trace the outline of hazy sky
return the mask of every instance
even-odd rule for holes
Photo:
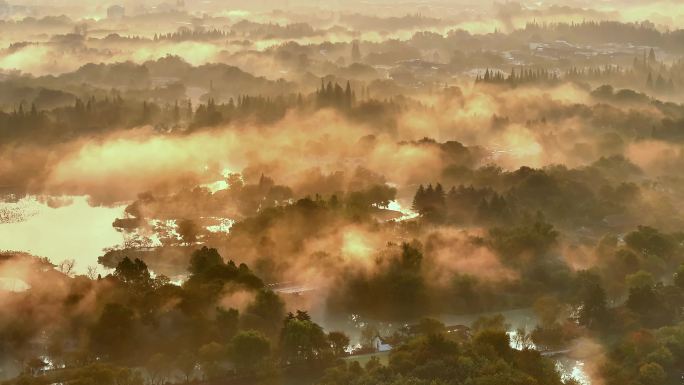
[[[510,17],[527,20],[548,16],[556,16],[555,21],[566,21],[569,15],[570,19],[580,21],[585,18],[592,18],[585,12],[589,10],[600,12],[602,19],[629,21],[650,20],[662,27],[677,28],[684,23],[684,2],[676,0],[599,0],[595,1],[579,0],[499,1],[457,0],[453,1],[435,0],[411,0],[399,1],[377,0],[327,1],[317,0],[256,0],[247,2],[235,0],[183,0],[185,5],[184,9],[196,15],[225,15],[232,11],[241,10],[252,12],[268,12],[276,9],[295,12],[313,8],[319,9],[323,12],[359,12],[379,16],[399,16],[418,13],[439,18],[459,18],[468,17],[476,19]],[[66,14],[73,18],[104,18],[108,7],[116,4],[125,6],[128,16],[177,6],[177,0],[98,0],[85,2],[78,0],[67,0],[49,1],[43,0],[5,1],[10,4],[28,6],[30,15],[38,16]],[[13,16],[21,17],[26,15],[20,13]],[[558,7],[566,8],[561,11]]]

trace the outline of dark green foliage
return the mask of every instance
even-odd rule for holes
[[[672,290],[662,285],[656,285],[654,286],[647,285],[638,287],[632,287],[629,292],[629,296],[626,302],[626,307],[638,315],[643,325],[650,328],[660,327],[671,324],[674,320],[677,313],[679,312],[677,308],[678,303],[684,303],[682,293]]]
[[[113,275],[120,280],[124,284],[142,287],[148,286],[151,282],[151,276],[145,263],[139,259],[135,259],[135,261],[132,261],[126,256],[117,266]]]
[[[203,247],[192,254],[189,270],[191,275],[186,284],[191,287],[196,284],[200,284],[233,282],[254,289],[262,288],[263,284],[260,279],[253,274],[245,264],[238,266],[231,260],[225,263],[222,258],[218,253],[216,249],[211,249]]]
[[[343,286],[345,290],[331,296],[328,303],[334,307],[340,307],[341,311],[357,313],[378,319],[397,320],[395,319],[407,320],[424,314],[429,307],[427,285],[422,274],[423,255],[419,245],[404,243],[398,248],[392,248],[387,258],[387,267],[374,273],[358,272],[351,272],[349,276],[343,277]]]
[[[625,237],[625,241],[627,245],[634,250],[648,256],[654,256],[664,260],[668,260],[677,248],[676,240],[669,236],[660,232],[653,228],[645,226],[639,226],[637,230],[629,233]]]
[[[310,317],[306,312],[298,311],[296,315],[290,313],[286,318],[280,336],[280,345],[281,357],[286,365],[293,365],[305,363],[311,364],[315,361],[327,360],[331,359],[332,351],[327,337],[321,326],[311,321]]]
[[[350,343],[350,339],[345,333],[336,331],[331,331],[333,332],[329,332],[327,337],[331,347],[332,352],[335,356],[340,357],[347,355],[346,350]]]
[[[526,261],[542,257],[546,255],[557,242],[558,233],[553,226],[547,223],[538,221],[528,225],[511,228],[495,228],[490,231],[489,237],[491,240],[492,247],[505,257],[513,262],[522,259]]]
[[[498,84],[506,84],[515,87],[524,84],[536,83],[552,85],[560,82],[559,75],[542,68],[521,68],[517,69],[513,68],[507,77],[503,72],[487,69],[483,75],[478,75],[475,83]]]
[[[270,352],[270,342],[266,337],[259,333],[254,331],[243,331],[234,336],[230,342],[229,351],[229,356],[231,359],[240,370],[248,370],[253,369],[261,364],[267,359]]]
[[[355,102],[355,96],[348,81],[345,88],[342,88],[339,84],[330,82],[328,82],[326,86],[321,78],[321,88],[316,91],[316,101],[318,107],[332,107],[348,109],[352,107]]]
[[[445,193],[441,185],[442,184],[437,184],[435,188],[430,184],[425,190],[421,184],[419,187],[414,198],[412,208],[422,216],[431,221],[438,222],[442,220],[443,218],[445,207]]]
[[[443,334],[434,334],[418,337],[390,352],[389,366],[383,366],[372,360],[363,369],[354,362],[345,363],[328,370],[320,383],[329,385],[342,384],[465,384],[471,383],[480,384],[562,384],[552,362],[542,358],[537,351],[515,351],[509,347],[507,334],[500,332],[488,331],[480,334],[472,342],[462,343],[451,340]]]
[[[94,353],[116,361],[126,358],[130,358],[129,353],[135,349],[138,335],[133,310],[119,304],[107,304],[91,332],[91,347]]]
[[[280,329],[281,325],[281,321],[285,315],[285,305],[281,298],[273,291],[262,289],[257,294],[253,302],[248,305],[241,321],[244,327],[255,329],[261,331],[268,336],[272,337],[276,335]]]
[[[579,307],[578,318],[578,323],[589,328],[607,327],[609,312],[607,304],[607,298],[599,277],[590,272],[580,272],[576,278],[578,290],[576,299]]]

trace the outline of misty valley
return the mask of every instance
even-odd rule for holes
[[[572,0],[484,2],[474,0],[405,2],[370,1],[97,0],[0,0],[0,385],[248,385],[682,385],[684,379],[684,4],[676,0]]]

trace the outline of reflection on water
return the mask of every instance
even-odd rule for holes
[[[585,365],[584,361],[568,357],[562,352],[551,357],[555,362],[556,370],[560,373],[562,381],[574,380],[581,385],[591,385],[591,380],[585,369]],[[537,346],[530,340],[518,336],[519,330],[513,329],[507,332],[510,339],[510,346],[515,349],[519,350],[528,349],[537,349]]]
[[[569,358],[561,357],[556,360],[556,368],[561,374],[563,380],[573,379],[577,381],[580,385],[591,385],[591,380],[585,369],[585,365],[584,361]]]
[[[412,219],[416,218],[419,214],[407,207],[402,206],[398,200],[392,200],[387,207],[388,210],[392,210],[400,212],[403,215],[399,218],[395,221],[403,221]]]
[[[0,250],[24,251],[39,256],[47,257],[54,263],[69,259],[76,259],[75,271],[79,273],[85,273],[88,266],[97,264],[97,259],[102,253],[103,248],[115,246],[123,243],[123,235],[115,230],[111,225],[115,218],[122,216],[125,206],[111,207],[90,207],[85,196],[69,198],[60,208],[43,203],[34,197],[24,198],[15,203],[0,203],[0,211],[16,213],[12,216],[21,219],[0,223]],[[21,215],[21,213],[30,213],[30,215]]]

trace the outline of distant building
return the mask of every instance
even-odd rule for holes
[[[125,15],[125,9],[123,6],[117,5],[112,5],[114,6],[110,6],[107,10],[107,17],[110,19],[120,19],[124,17]]]
[[[391,350],[392,346],[388,343],[381,337],[380,336],[376,336],[373,340],[373,348],[378,352],[386,352]]]

